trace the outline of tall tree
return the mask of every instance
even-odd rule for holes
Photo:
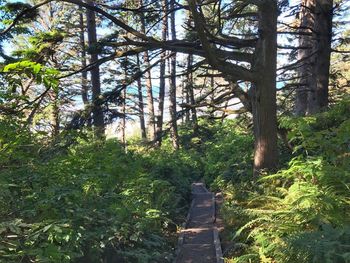
[[[315,9],[313,37],[314,39],[312,64],[314,73],[310,87],[310,92],[308,98],[308,107],[307,112],[310,114],[316,113],[326,109],[328,105],[329,81],[330,59],[331,52],[332,32],[333,4],[333,0],[316,0]]]
[[[314,9],[314,0],[302,0],[301,7],[299,15],[300,19],[299,32],[299,46],[304,48],[300,48],[298,51],[298,59],[301,64],[298,71],[300,82],[297,87],[296,91],[295,106],[295,115],[302,116],[306,114],[308,101],[308,84],[310,81],[312,76],[311,63],[310,63],[312,56],[312,40],[311,38],[314,19],[312,12],[310,11]]]
[[[121,127],[122,139],[121,137],[122,144],[125,150],[127,150],[126,135],[126,108],[127,90],[127,82],[126,84],[127,72],[126,66],[125,64],[124,72],[125,78],[122,85],[123,86],[122,93],[122,102],[121,100],[122,106],[122,114],[121,123]]]
[[[299,71],[300,83],[296,93],[295,110],[296,115],[302,116],[306,114],[313,114],[321,111],[327,108],[328,104],[328,94],[330,63],[332,35],[333,5],[333,0],[303,0],[301,4],[300,19],[300,48],[298,52],[298,58],[301,64]]]
[[[242,99],[242,103],[251,106],[253,117],[255,143],[254,158],[254,173],[256,174],[265,169],[269,170],[276,168],[278,161],[277,134],[276,91],[276,70],[277,48],[277,24],[278,8],[276,0],[265,0],[255,3],[257,8],[258,28],[259,36],[256,43],[252,65],[252,71],[247,71],[230,63],[228,64],[224,61],[218,59],[217,50],[212,46],[207,37],[203,16],[198,10],[194,0],[189,0],[189,5],[194,21],[195,27],[209,63],[214,68],[222,72],[228,81],[235,83],[237,79],[246,78],[252,80],[252,85],[250,97],[250,103],[246,103],[247,97],[242,90],[236,88],[237,96]]]
[[[138,78],[137,82],[138,92],[138,109],[140,121],[141,137],[144,140],[148,139],[147,138],[146,128],[144,114],[144,110],[143,93],[142,82],[141,78]],[[140,71],[141,66],[140,63],[139,55],[136,56],[137,62],[137,67]]]
[[[258,31],[260,35],[256,46],[255,55],[252,67],[256,74],[255,79],[252,84],[251,97],[255,139],[254,162],[254,169],[257,174],[264,169],[275,169],[278,161],[277,134],[276,77],[277,49],[277,24],[278,8],[276,0],[263,0],[258,6],[258,18],[259,20]]]
[[[192,104],[191,105],[191,122],[193,127],[193,131],[196,136],[198,129],[197,110],[195,106],[195,100],[194,89],[193,76],[192,69],[193,59],[193,55],[189,54],[191,55],[188,55],[187,64],[187,68],[190,69],[187,75],[186,96],[186,103]]]
[[[59,93],[59,89],[54,89],[56,90],[52,90],[49,95],[52,102],[52,110],[51,118],[52,136],[55,137],[59,135],[60,131],[60,116]]]
[[[86,28],[84,20],[84,15],[83,8],[79,6],[79,36],[81,52],[81,65],[84,69],[87,65],[86,47],[85,40],[85,36]],[[88,80],[87,71],[84,70],[81,74],[81,94],[83,103],[86,107],[89,103],[88,96]]]
[[[151,141],[155,140],[156,134],[156,130],[155,113],[154,106],[153,89],[152,82],[151,69],[150,69],[145,72],[146,85],[147,97],[148,125],[147,125],[149,137]],[[140,12],[141,31],[144,34],[146,34],[146,21],[145,16],[143,12]],[[148,51],[143,52],[143,59],[145,64],[147,68],[150,68],[150,60]],[[142,8],[144,4],[143,0],[139,0],[139,7]]]
[[[95,64],[90,71],[91,78],[92,92],[92,106],[93,122],[94,126],[95,134],[97,138],[102,138],[105,133],[105,129],[104,116],[100,101],[101,92],[100,71],[99,65],[97,64],[98,60],[97,39],[96,20],[96,16],[94,11],[88,8],[86,12],[87,22],[88,42],[89,46],[90,58],[90,64]],[[92,6],[94,6],[94,1],[91,0],[87,0],[87,3]]]
[[[156,132],[157,136],[156,137],[157,143],[156,141],[157,146],[161,146],[163,134],[163,124],[164,110],[165,88],[165,80],[166,62],[165,57],[166,59],[166,53],[164,49],[161,55],[160,70],[160,77],[159,82],[160,80],[159,89],[158,106],[157,127]],[[168,0],[163,0],[162,3],[162,16],[163,14],[162,23],[162,29],[161,35],[162,41],[166,41],[167,37],[168,29],[168,20],[167,16],[168,10]]]
[[[174,149],[178,149],[179,147],[179,143],[177,123],[177,113],[176,104],[177,106],[176,97],[176,88],[177,90],[176,83],[176,53],[174,52],[171,57],[170,59],[171,61],[169,93],[170,104],[169,109],[171,121],[171,132],[172,144]],[[175,12],[175,0],[170,0],[170,10],[172,11],[170,16],[171,36],[172,41],[176,41],[176,35]]]

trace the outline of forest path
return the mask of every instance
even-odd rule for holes
[[[217,228],[215,224],[216,219],[215,198],[214,194],[208,191],[205,187],[203,183],[192,183],[192,193],[193,199],[184,228],[180,233],[179,240],[177,257],[174,263],[223,263],[220,241]]]

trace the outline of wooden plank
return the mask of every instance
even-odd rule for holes
[[[182,226],[183,228],[180,233],[176,253],[175,263],[224,263],[223,258],[219,235],[217,227],[215,226],[216,212],[216,205],[215,195],[206,189],[203,183],[192,183],[192,197],[193,197],[186,221]]]
[[[220,241],[218,229],[215,227],[214,226],[213,232],[214,244],[216,255],[216,263],[224,263],[223,255],[221,246],[221,242]]]

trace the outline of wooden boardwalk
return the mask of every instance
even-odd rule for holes
[[[223,263],[222,253],[218,231],[215,225],[215,198],[214,194],[208,191],[205,187],[203,183],[192,183],[192,191],[193,199],[184,228],[180,233],[176,260],[175,263]]]

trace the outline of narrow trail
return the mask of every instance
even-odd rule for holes
[[[192,194],[193,198],[184,228],[180,233],[178,247],[178,251],[175,263],[223,263],[220,241],[217,228],[215,224],[216,219],[215,204],[215,198],[214,194],[208,191],[205,187],[203,183],[192,183]]]

